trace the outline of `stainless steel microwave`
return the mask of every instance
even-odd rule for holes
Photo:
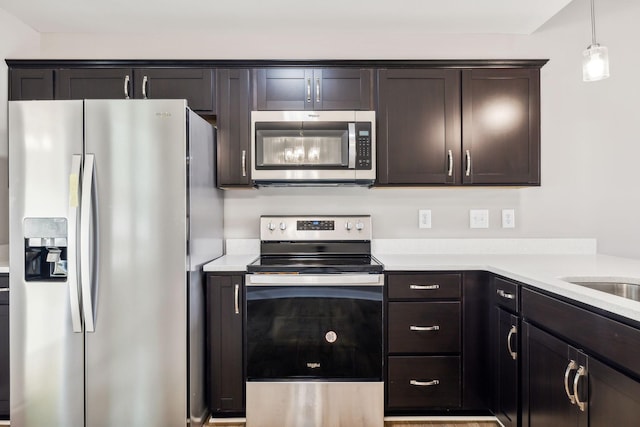
[[[372,185],[376,177],[375,111],[252,111],[251,117],[252,152],[251,161],[252,180],[258,185],[306,185],[343,184]]]

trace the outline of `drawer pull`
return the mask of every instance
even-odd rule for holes
[[[410,385],[415,386],[421,386],[419,387],[428,386],[432,386],[439,385],[440,381],[436,379],[434,380],[428,381],[410,380]]]
[[[587,377],[587,371],[585,367],[581,365],[578,369],[573,383],[573,393],[575,400],[575,402],[583,413],[586,408],[586,402],[582,402],[579,397],[578,389],[579,383],[581,377]]]
[[[564,382],[565,392],[571,403],[576,404],[574,395],[571,392],[569,388],[569,378],[571,371],[576,370],[578,367],[577,363],[573,360],[570,360],[570,361],[565,371],[564,378]]]
[[[412,325],[409,327],[410,331],[437,331],[441,328],[437,325],[431,326],[420,326]]]
[[[515,294],[509,293],[501,289],[497,289],[496,293],[500,296],[506,299],[510,299],[511,300],[515,299]]]
[[[436,284],[430,285],[422,285],[412,284],[408,287],[412,290],[436,290],[440,288],[440,285]]]
[[[7,293],[9,292],[9,288],[2,288],[1,287],[0,292],[7,292]]]

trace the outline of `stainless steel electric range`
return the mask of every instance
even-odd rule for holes
[[[261,257],[247,267],[246,286],[246,321],[247,427],[334,427],[383,427],[384,397],[383,374],[383,266],[371,254],[371,216],[264,216],[260,218]]]

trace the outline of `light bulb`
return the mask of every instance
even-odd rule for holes
[[[598,44],[591,44],[583,53],[583,81],[588,82],[601,80],[609,77],[609,72],[608,49]]]

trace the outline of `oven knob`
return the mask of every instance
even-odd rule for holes
[[[271,222],[269,222],[267,226],[267,228],[271,231],[275,230],[276,226],[276,225]]]
[[[282,222],[280,224],[280,228],[283,232],[286,228],[286,223]]]
[[[356,223],[356,229],[360,231],[361,230],[363,230],[365,226],[363,222],[359,221],[357,222]]]
[[[352,230],[353,226],[354,225],[350,222],[348,220],[345,224],[345,229],[349,231]]]

